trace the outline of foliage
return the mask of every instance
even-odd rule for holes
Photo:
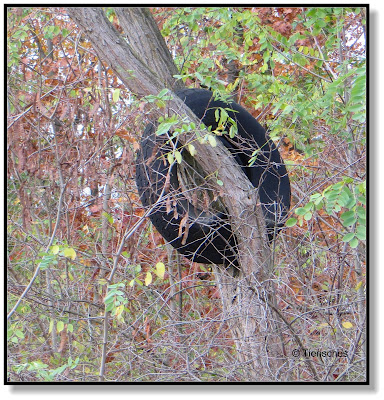
[[[366,241],[366,211],[364,207],[366,203],[365,196],[365,181],[354,187],[354,192],[353,194],[347,185],[353,182],[352,178],[345,178],[345,179],[327,187],[322,193],[316,193],[310,196],[310,201],[303,207],[299,207],[294,211],[299,217],[300,226],[303,226],[303,221],[307,221],[312,219],[314,211],[324,210],[326,215],[331,216],[336,216],[342,209],[343,211],[340,215],[341,225],[348,233],[344,234],[342,240],[349,243],[352,248],[356,248],[359,244],[359,240]],[[297,223],[297,218],[290,218],[287,222],[287,226],[293,226]],[[353,232],[347,231],[353,226]]]
[[[8,377],[10,381],[97,381],[105,344],[105,379],[113,381],[243,381],[247,369],[236,361],[236,351],[211,268],[176,257],[149,223],[141,221],[144,214],[134,184],[135,154],[142,129],[155,112],[158,117],[157,135],[172,131],[175,136],[197,128],[167,111],[168,89],[139,100],[124,87],[108,66],[98,59],[91,46],[62,8],[9,7],[7,11],[8,141],[7,200],[8,312],[17,306],[8,321]],[[366,130],[365,7],[345,7],[182,7],[151,9],[180,71],[178,76],[188,86],[211,88],[218,97],[236,99],[265,125],[287,163],[293,187],[293,209],[280,238],[275,242],[273,281],[276,297],[270,318],[287,322],[281,336],[285,365],[276,381],[313,381],[307,357],[290,358],[299,338],[305,349],[346,351],[347,357],[311,357],[322,381],[365,381],[365,348]],[[197,138],[215,147],[217,136],[227,129],[230,136],[236,136],[236,126],[223,108],[215,115],[222,128]],[[170,164],[184,160],[176,148],[166,159]],[[113,8],[105,9],[108,19],[120,30]],[[196,151],[192,142],[187,145],[192,157]],[[36,274],[36,278],[26,294],[22,294]],[[121,251],[120,246],[126,233],[130,233]]]

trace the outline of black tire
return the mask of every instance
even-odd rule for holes
[[[176,162],[171,168],[163,157],[172,149],[163,136],[155,136],[156,126],[149,123],[144,132],[141,142],[141,149],[138,153],[136,172],[136,181],[141,201],[145,208],[153,207],[161,195],[173,195],[173,212],[167,211],[166,200],[161,200],[155,206],[149,217],[160,234],[182,254],[195,262],[238,265],[236,247],[236,240],[226,215],[221,212],[211,215],[196,208],[181,195]],[[220,100],[213,100],[211,91],[200,89],[185,89],[176,93],[205,125],[216,129],[215,109],[219,107],[233,110],[228,112],[229,116],[237,122],[238,134],[232,139],[227,136],[217,136],[233,155],[254,187],[258,187],[270,241],[282,225],[290,206],[290,184],[285,166],[275,145],[266,135],[264,128],[242,107],[234,102],[226,103]],[[187,212],[189,228],[187,236],[180,234],[180,222]],[[249,161],[255,149],[260,149],[256,162],[250,168]],[[165,194],[166,177],[169,172],[171,190]]]

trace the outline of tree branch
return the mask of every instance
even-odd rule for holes
[[[153,70],[153,73],[163,82],[164,86],[173,90],[182,89],[184,86],[182,82],[173,77],[179,73],[164,40],[150,11],[146,8],[118,7],[115,10],[121,26],[126,34],[126,38],[129,44],[140,57],[145,64]],[[143,46],[144,42],[148,45]]]
[[[131,91],[139,96],[144,96],[150,94],[156,94],[165,87],[165,83],[161,81],[158,77],[141,58],[137,52],[122,38],[118,32],[109,21],[100,7],[67,7],[68,14],[84,32],[89,40],[91,41],[100,58],[108,64]]]
[[[129,45],[121,36],[105,16],[102,8],[86,7],[67,7],[68,13],[84,31],[97,52],[110,66],[130,90],[140,96],[151,94],[156,95],[168,84],[179,87],[181,83],[176,84],[172,74],[177,71],[156,24],[150,14],[149,10],[141,8],[118,8],[117,13],[126,35],[130,41]],[[217,175],[223,184],[218,190],[224,192],[223,200],[231,217],[233,228],[238,238],[240,263],[245,266],[244,273],[256,273],[261,275],[257,277],[262,281],[264,271],[269,269],[268,265],[270,261],[270,250],[266,242],[266,230],[262,211],[258,201],[257,192],[228,151],[220,142],[214,147],[194,141],[194,145],[197,151],[195,157],[208,175]],[[168,103],[168,112],[178,114],[181,119],[185,118],[199,127],[201,122],[185,104],[181,99],[174,95]],[[180,137],[180,141],[184,144],[192,138]]]
[[[256,287],[260,287],[260,283],[265,281],[271,270],[271,250],[267,242],[266,228],[260,202],[258,200],[258,193],[229,152],[219,140],[215,148],[196,140],[196,134],[205,135],[205,130],[197,127],[197,132],[191,132],[177,137],[184,146],[192,139],[196,150],[195,158],[208,176],[215,176],[222,181],[222,186],[217,185],[217,190],[223,194],[222,199],[228,212],[233,231],[237,238],[240,273],[236,279],[224,272],[230,284],[224,286],[223,292],[224,296],[223,301],[230,315],[236,315],[229,327],[237,339],[236,344],[241,362],[250,363],[248,374],[251,380],[261,375],[265,365],[271,353],[266,350],[260,337],[264,337],[268,331],[268,322],[265,317],[268,313],[264,305],[249,289],[247,285],[239,285],[240,294],[235,301],[233,294],[234,281],[240,282],[247,281]],[[127,87],[138,96],[156,95],[166,87],[172,91],[180,87],[183,83],[175,81],[173,76],[177,70],[149,10],[138,8],[120,8],[116,10],[129,42],[125,41],[107,19],[101,8],[69,7],[67,12],[83,30],[101,58],[106,61]],[[201,122],[179,97],[172,93],[172,97],[167,103],[167,109],[161,111],[170,114],[176,114],[179,120],[193,122],[200,128]],[[100,375],[102,381],[104,373],[104,360],[102,360]],[[115,270],[116,264],[108,277],[111,281]],[[105,325],[108,319],[106,315]]]

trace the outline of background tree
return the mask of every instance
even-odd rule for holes
[[[269,380],[341,380],[360,381],[365,379],[365,80],[365,8],[199,8],[151,9],[136,9],[71,9],[67,11],[84,30],[84,37],[69,20],[64,9],[8,9],[8,100],[9,122],[8,215],[9,287],[9,372],[11,380],[154,380],[216,381]],[[247,252],[241,250],[241,275],[236,279],[214,266],[213,277],[207,267],[178,259],[163,247],[163,240],[144,220],[133,182],[134,150],[146,120],[159,117],[159,94],[164,87],[180,87],[182,81],[189,86],[203,85],[235,97],[264,123],[290,163],[290,174],[294,184],[294,214],[287,223],[289,228],[275,244],[272,259],[262,237],[244,245],[254,250],[255,258],[247,258]],[[258,216],[244,194],[250,186],[223,149],[196,145],[198,160],[208,173],[215,173],[222,159],[221,178],[224,202],[240,227],[241,213],[247,210],[256,227]],[[178,99],[167,100],[168,107],[183,111],[193,123],[194,117]],[[156,31],[154,20],[161,29],[176,64],[176,69]],[[230,197],[233,176],[244,186],[244,192]],[[264,259],[270,261],[271,270],[259,269]],[[232,302],[234,280],[240,295]],[[332,352],[328,354],[307,354],[304,350]],[[252,236],[240,230],[239,237]],[[118,32],[127,34],[127,43]]]

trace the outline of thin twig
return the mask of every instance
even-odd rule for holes
[[[63,205],[63,201],[64,193],[66,188],[68,181],[64,186],[60,194],[58,204],[58,208],[55,226],[49,242],[44,252],[48,252],[50,247],[51,247],[55,238],[56,234],[61,218],[61,214]],[[20,304],[31,288],[38,275],[39,274],[42,262],[40,262],[37,267],[29,283],[12,309],[7,316],[8,321],[12,316]]]
[[[109,286],[113,280],[114,275],[117,269],[118,263],[123,249],[125,244],[128,239],[139,227],[143,222],[151,213],[159,203],[162,199],[165,191],[165,185],[158,199],[151,208],[147,210],[144,214],[124,236],[121,241],[117,252],[114,258],[114,262],[113,267],[107,280]],[[101,360],[100,365],[99,377],[99,381],[104,381],[104,377],[106,361],[107,351],[107,343],[108,324],[109,316],[110,312],[106,310],[106,306],[105,304],[103,331],[103,343]],[[169,171],[172,166],[172,164],[169,168]]]

